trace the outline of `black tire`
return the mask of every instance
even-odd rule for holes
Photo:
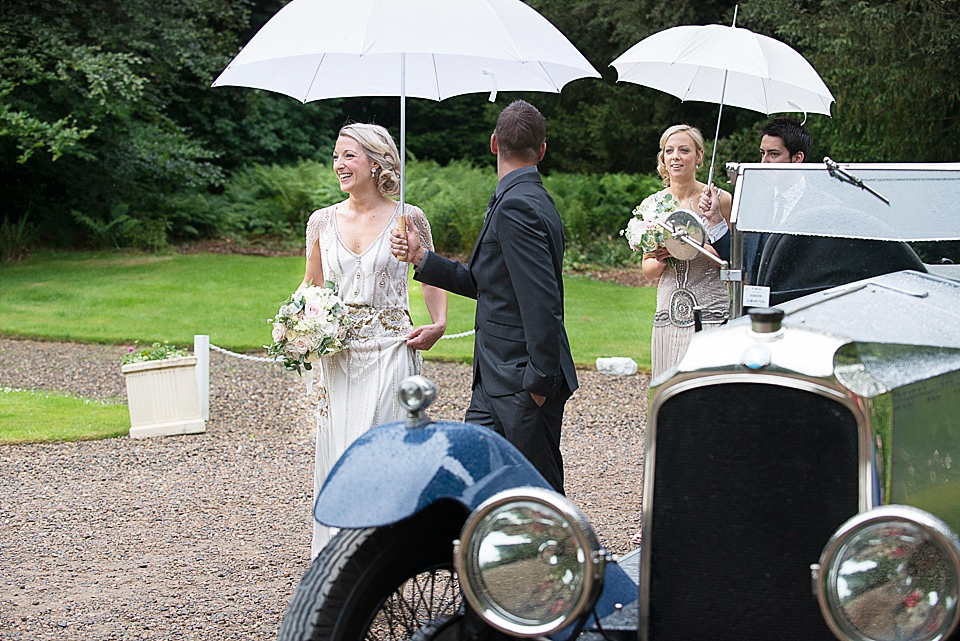
[[[462,599],[452,564],[452,543],[458,536],[466,514],[448,507],[445,509],[430,508],[404,521],[385,527],[362,529],[345,529],[337,533],[311,565],[295,591],[280,628],[278,641],[366,641],[409,640],[426,622],[458,612]]]

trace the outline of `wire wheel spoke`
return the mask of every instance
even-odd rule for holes
[[[365,637],[365,641],[389,641],[410,639],[424,624],[441,616],[455,614],[459,608],[462,600],[457,576],[452,569],[441,568],[423,572],[407,580],[388,596],[375,616]]]

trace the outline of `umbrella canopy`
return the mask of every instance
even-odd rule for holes
[[[805,58],[785,43],[743,28],[719,25],[678,26],[654,34],[634,45],[610,64],[617,69],[619,81],[631,82],[660,90],[684,100],[727,104],[764,113],[797,112],[829,114],[833,96],[818,74]]]
[[[405,100],[407,96],[440,100],[465,93],[489,92],[491,102],[499,91],[511,90],[559,92],[566,83],[578,78],[601,76],[555,26],[519,0],[293,0],[272,17],[240,52],[214,82],[213,87],[228,85],[265,89],[294,97],[302,102],[337,97],[372,96],[400,96],[401,204],[405,197]]]
[[[518,0],[292,0],[266,23],[214,82],[213,86],[232,85],[260,88],[286,94],[304,102],[333,97],[401,95],[438,100],[467,93],[513,90],[559,92],[566,83],[581,77],[601,77],[579,51],[544,17]]]
[[[786,44],[764,35],[736,27],[736,7],[732,26],[713,25],[673,27],[649,36],[629,49],[610,64],[618,70],[618,81],[627,81],[665,91],[681,99],[716,103],[720,105],[709,172],[708,184],[712,185],[716,151],[723,106],[728,104],[764,113],[795,112],[830,114],[830,104],[835,100],[818,74],[805,58]]]

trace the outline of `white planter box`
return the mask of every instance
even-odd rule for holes
[[[198,393],[195,369],[197,361],[195,356],[121,365],[125,379],[131,424],[130,437],[135,438],[200,433],[205,432],[205,422],[203,418]]]

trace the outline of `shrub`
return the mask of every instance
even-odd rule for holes
[[[192,233],[251,238],[266,235],[295,239],[302,236],[305,222],[313,210],[345,199],[329,166],[313,161],[302,161],[293,166],[253,165],[235,173],[226,183],[222,194],[197,196],[181,199],[174,227]],[[576,257],[573,262],[619,265],[631,262],[633,257],[618,232],[623,229],[634,206],[662,186],[656,176],[621,174],[569,174],[555,173],[544,177],[544,184],[555,200],[563,221],[569,249]],[[487,202],[496,185],[496,174],[488,167],[478,167],[467,161],[453,161],[443,167],[432,161],[413,161],[407,163],[405,200],[422,208],[430,222],[436,249],[443,253],[464,255],[470,252],[482,226]]]
[[[407,163],[406,199],[423,209],[429,220],[436,249],[441,252],[459,254],[465,254],[470,252],[482,226],[487,203],[496,185],[496,176],[488,169],[481,169],[463,161],[455,161],[443,167],[433,162]]]
[[[37,235],[36,228],[28,222],[28,214],[24,214],[14,223],[12,219],[4,217],[0,223],[0,263],[8,262],[21,259],[26,257],[29,246],[33,243]]]

